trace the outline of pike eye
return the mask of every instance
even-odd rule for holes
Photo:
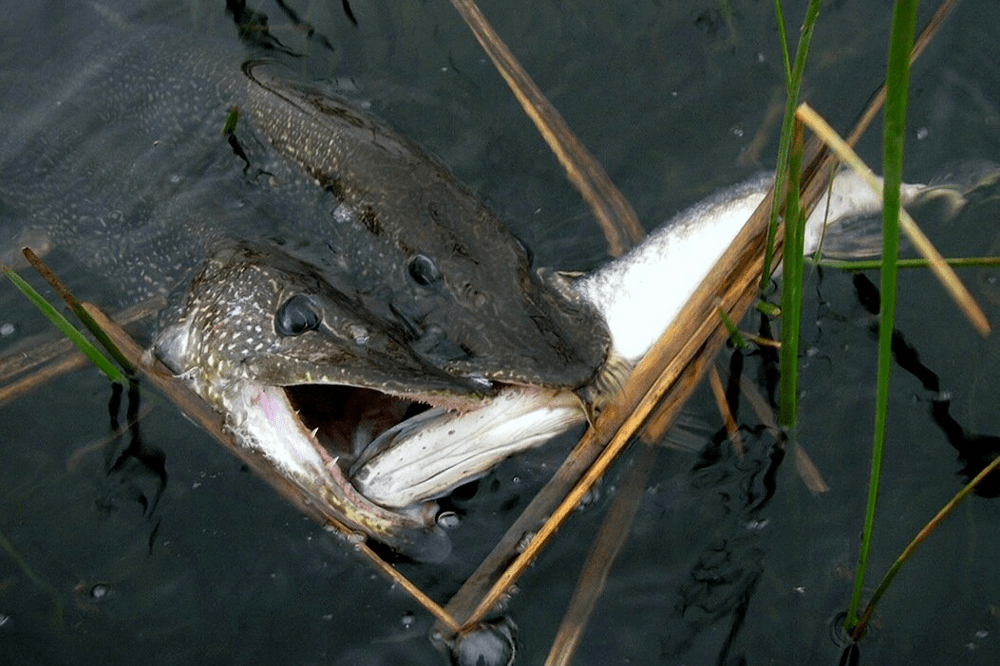
[[[430,286],[438,282],[442,279],[442,275],[434,260],[422,254],[418,254],[411,258],[408,267],[409,276],[419,285],[424,286]]]
[[[274,324],[276,332],[282,336],[297,336],[309,330],[315,330],[319,327],[322,318],[315,303],[307,296],[303,294],[296,294],[288,299],[277,311]]]

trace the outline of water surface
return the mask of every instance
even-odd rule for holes
[[[0,530],[8,546],[0,560],[0,653],[8,663],[403,663],[443,663],[426,638],[432,620],[340,543],[303,517],[160,399],[144,394],[139,439],[109,436],[109,387],[95,370],[71,373],[0,409]],[[688,429],[669,438],[686,446],[661,450],[634,525],[583,640],[577,663],[833,663],[840,653],[832,620],[846,609],[862,520],[874,395],[875,338],[852,275],[826,270],[807,274],[799,440],[831,489],[816,497],[801,483],[791,456],[779,449],[743,401],[739,415],[747,455],[740,460],[717,430],[721,424],[706,390],[699,391],[687,408]],[[484,9],[508,43],[629,198],[648,228],[709,192],[772,166],[781,98],[781,68],[771,4],[750,1],[614,5],[581,2],[509,2]],[[439,156],[480,192],[535,252],[537,265],[586,270],[606,259],[602,236],[559,168],[450,7],[444,3],[353,4],[359,26],[350,24],[338,2],[288,4],[324,38],[309,38],[273,3],[260,4],[302,78],[332,81]],[[972,497],[921,549],[882,602],[877,628],[861,647],[865,664],[995,663],[1000,587],[994,568],[1000,518],[995,500]],[[957,161],[1000,159],[1000,73],[993,53],[1000,13],[995,2],[961,5],[914,69],[906,151],[908,180],[929,180]],[[871,571],[879,576],[914,533],[959,487],[957,455],[930,414],[935,391],[897,366],[893,377],[888,448]],[[926,273],[904,275],[897,327],[952,399],[950,415],[971,433],[996,434],[1000,357],[995,339],[978,339]],[[113,6],[30,9],[6,2],[0,69],[7,115],[26,100],[56,99],[88,62],[68,57],[100,41]],[[838,129],[846,130],[881,79],[889,17],[883,3],[839,2],[825,8],[816,35],[805,95]],[[504,465],[454,502],[466,515],[454,534],[455,556],[441,566],[404,566],[405,571],[441,602],[453,593],[559,458],[568,441]],[[573,518],[522,581],[508,609],[518,629],[519,663],[542,662],[620,473],[616,468],[601,487],[601,499]],[[952,220],[931,206],[918,219],[946,254],[998,254],[996,187]],[[122,12],[137,32],[164,25],[197,39],[237,41],[223,2],[149,3]],[[0,289],[0,321],[15,325],[2,349],[46,327],[10,288]],[[996,324],[999,304],[995,270],[965,270],[962,276]],[[762,361],[755,354],[746,363],[747,378],[763,381]],[[121,296],[113,282],[92,288],[111,303]],[[878,160],[875,134],[861,144],[864,158]],[[0,230],[16,224],[0,201]],[[794,3],[787,24],[797,27],[803,3]],[[166,49],[151,56],[181,62],[183,55]],[[25,67],[47,49],[46,67]],[[75,199],[73,189],[48,195]]]

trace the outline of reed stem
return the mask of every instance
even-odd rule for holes
[[[878,373],[872,460],[869,482],[869,491],[857,572],[845,626],[851,633],[858,624],[858,612],[871,547],[886,431],[890,375],[892,359],[891,345],[894,323],[899,235],[900,186],[902,181],[903,152],[911,51],[914,41],[917,0],[897,0],[894,8],[886,80],[886,96],[883,142],[883,252],[880,286],[881,296],[879,340]]]

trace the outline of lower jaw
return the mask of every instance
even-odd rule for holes
[[[372,502],[357,491],[347,478],[338,456],[327,451],[297,415],[283,388],[271,386],[247,385],[239,398],[228,406],[233,417],[232,429],[242,445],[255,449],[264,456],[279,475],[299,488],[308,502],[317,506],[323,514],[335,518],[348,529],[366,533],[408,557],[421,561],[437,561],[446,557],[450,549],[448,538],[436,524],[434,507],[424,504],[399,511],[389,510]]]

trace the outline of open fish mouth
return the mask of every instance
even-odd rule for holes
[[[373,439],[350,469],[351,482],[367,499],[387,508],[404,510],[428,499],[443,496],[462,483],[483,475],[503,459],[540,445],[571,428],[584,423],[619,392],[632,367],[632,362],[613,353],[602,366],[591,384],[575,391],[562,388],[510,384],[497,386],[495,394],[468,409],[457,410],[438,407],[417,412],[384,431]]]
[[[506,385],[490,396],[394,395],[369,388],[330,384],[268,385],[250,381],[241,383],[234,400],[226,406],[229,427],[244,445],[259,450],[285,477],[298,485],[312,500],[334,509],[348,527],[367,533],[401,553],[420,561],[439,561],[450,553],[450,541],[437,522],[437,504],[432,500],[488,470],[504,458],[540,443],[586,419],[580,398],[568,390]]]
[[[449,539],[436,524],[436,504],[431,501],[416,501],[405,507],[383,507],[356,489],[348,476],[350,465],[357,458],[355,450],[364,447],[370,439],[412,421],[432,408],[424,401],[435,399],[430,396],[396,396],[373,389],[329,384],[309,384],[281,386],[245,381],[224,402],[228,427],[244,446],[258,450],[287,479],[295,483],[316,503],[331,508],[342,520],[345,527],[370,535],[401,553],[419,561],[439,561],[449,554]],[[448,397],[449,408],[437,408],[449,413],[459,403]],[[470,408],[478,402],[474,397],[467,400]]]
[[[494,385],[493,394],[476,399],[449,399],[447,405],[432,406],[435,396],[422,399],[385,393],[374,389],[335,385],[296,385],[283,387],[285,398],[300,426],[297,431],[306,434],[328,465],[335,463],[363,505],[370,504],[393,513],[429,521],[435,516],[433,500],[447,494],[456,487],[486,473],[501,460],[547,442],[551,438],[587,420],[587,413],[617,392],[631,365],[621,357],[613,357],[603,368],[598,381],[586,389],[586,396],[566,389],[523,385]],[[330,451],[349,451],[332,459]]]
[[[316,384],[284,386],[284,391],[291,407],[298,415],[303,424],[327,450],[347,452],[356,456],[385,431],[431,408],[427,403],[366,388],[338,385]]]
[[[435,500],[465,482],[482,475],[506,457],[536,446],[587,418],[582,399],[572,391],[532,386],[501,385],[491,396],[462,398],[433,396],[394,395],[369,388],[326,384],[304,384],[278,387],[257,386],[249,389],[255,416],[247,419],[247,436],[256,441],[267,439],[268,455],[280,466],[292,467],[291,457],[297,457],[301,468],[317,467],[310,459],[322,461],[323,470],[330,473],[335,484],[342,487],[357,508],[390,514],[403,526],[413,519],[424,528],[434,527]],[[276,432],[260,423],[280,423]],[[282,454],[291,458],[287,462],[279,458]]]

